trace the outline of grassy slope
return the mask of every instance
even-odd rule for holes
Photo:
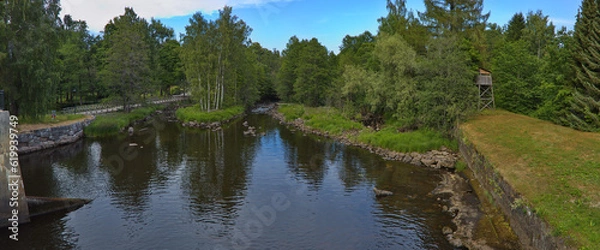
[[[86,136],[94,137],[101,136],[108,136],[117,134],[124,128],[133,122],[137,120],[143,119],[158,109],[158,106],[152,106],[148,107],[144,107],[135,109],[129,113],[117,112],[119,113],[112,113],[101,115],[97,115],[95,120],[88,126],[84,128],[84,132]]]
[[[429,150],[438,149],[442,146],[457,148],[455,143],[436,132],[423,130],[405,133],[398,133],[394,127],[385,127],[381,130],[377,132],[371,130],[365,127],[360,123],[351,120],[344,117],[337,109],[329,107],[310,108],[295,104],[281,104],[278,111],[283,114],[287,121],[302,118],[307,126],[339,136],[345,134],[349,137],[349,139],[400,152],[425,152]]]
[[[189,107],[179,108],[176,112],[176,117],[180,120],[186,122],[194,121],[199,122],[216,122],[221,121],[228,120],[244,112],[244,108],[240,106],[231,107],[223,110],[219,110],[208,112],[202,112],[197,105]]]
[[[503,111],[489,111],[460,126],[464,135],[497,169],[514,188],[523,195],[539,214],[553,226],[555,235],[563,236],[572,244],[583,249],[600,249],[600,134],[581,132],[536,119]]]

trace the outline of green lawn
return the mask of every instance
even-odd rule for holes
[[[180,120],[184,122],[196,121],[197,122],[207,122],[205,123],[214,122],[228,120],[238,115],[243,114],[244,108],[240,106],[231,107],[226,109],[221,110],[217,110],[209,112],[204,112],[196,105],[190,107],[180,108],[176,111],[176,117]]]
[[[84,132],[86,136],[93,137],[106,136],[110,136],[118,134],[122,129],[130,125],[134,121],[143,119],[158,109],[158,106],[149,106],[135,109],[129,113],[124,113],[122,112],[105,114],[101,115],[97,115],[95,120],[88,126],[84,128]]]
[[[378,131],[374,131],[365,127],[360,123],[349,119],[343,116],[337,109],[330,107],[321,107],[313,108],[295,104],[284,104],[279,107],[278,111],[283,114],[286,120],[289,121],[299,118],[303,119],[305,124],[310,127],[337,136],[345,134],[352,140],[369,144],[375,146],[401,152],[424,152],[435,149],[439,149],[442,146],[456,148],[456,143],[437,132],[426,130],[422,130],[402,133],[398,132],[396,127],[390,125]]]
[[[526,202],[543,218],[552,225],[554,235],[564,237],[570,245],[583,249],[600,249],[600,134],[581,132],[544,121],[504,111],[488,111],[460,126],[464,138],[474,145],[478,151],[484,155],[513,187],[526,198]]]

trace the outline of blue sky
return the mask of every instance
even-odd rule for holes
[[[122,14],[125,6],[133,7],[140,16],[147,18],[156,17],[168,26],[174,28],[177,34],[183,33],[190,17],[193,13],[200,11],[209,19],[216,18],[218,14],[216,10],[225,5],[233,6],[233,13],[245,21],[253,30],[250,38],[265,48],[283,50],[290,37],[295,35],[302,39],[308,39],[315,37],[331,51],[337,52],[343,38],[346,34],[357,35],[367,30],[375,34],[378,26],[377,19],[386,15],[386,0],[213,0],[209,1],[203,0],[106,0],[102,1],[90,0],[62,0],[63,14],[71,13],[75,19],[82,19],[87,21],[92,31],[99,31],[113,17]],[[540,10],[551,19],[557,27],[564,26],[571,29],[575,22],[575,17],[581,1],[577,0],[484,0],[484,12],[491,11],[490,21],[504,26],[515,13]],[[407,0],[408,9],[423,11],[423,0]]]

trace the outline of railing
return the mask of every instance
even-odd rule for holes
[[[94,104],[77,106],[73,107],[63,108],[59,113],[66,114],[91,114],[91,115],[104,113],[115,112],[123,109],[122,105],[111,103],[105,103],[101,104]],[[176,102],[185,100],[189,98],[189,96],[168,96],[170,97],[157,98],[159,97],[154,97],[146,99],[145,103],[159,104],[171,102]],[[130,106],[134,108],[141,106],[141,104],[134,104]]]

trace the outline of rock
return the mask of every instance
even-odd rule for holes
[[[130,126],[128,129],[128,133],[130,137],[131,136],[134,134],[134,128]]]
[[[435,165],[436,161],[431,159],[421,159],[421,163],[424,163],[422,164],[428,167],[435,167]]]
[[[375,192],[376,197],[380,197],[389,196],[393,195],[393,192],[390,191],[377,189],[376,187],[373,187],[373,191]]]
[[[444,235],[448,235],[453,233],[453,231],[450,227],[446,226],[444,226],[442,230],[442,232]]]

